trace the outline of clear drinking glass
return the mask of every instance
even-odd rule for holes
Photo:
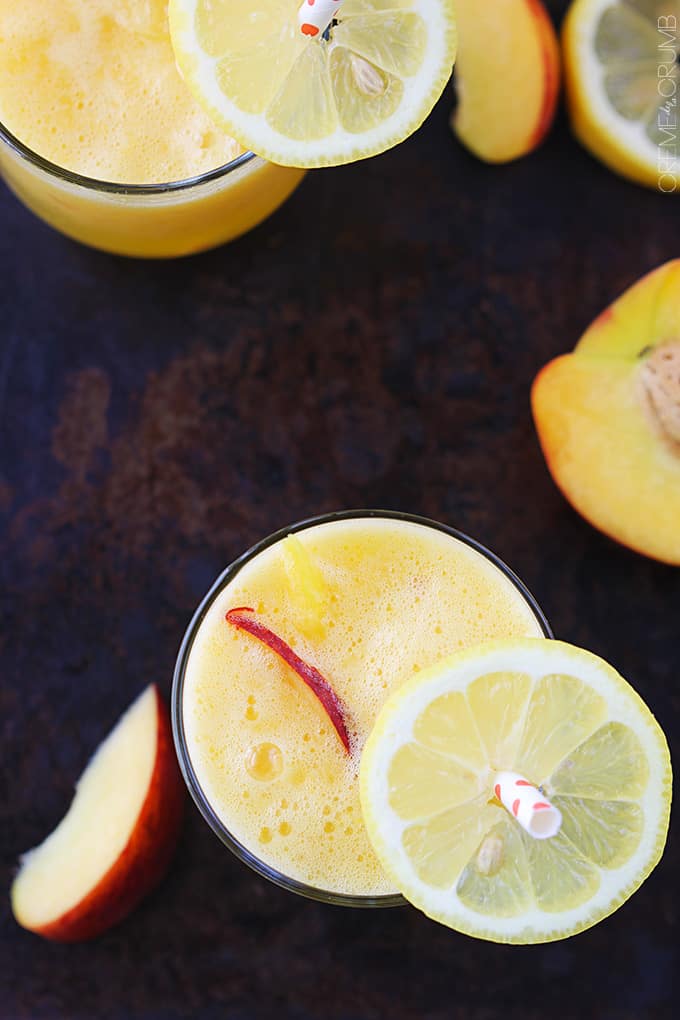
[[[414,523],[435,529],[451,536],[475,550],[493,564],[514,586],[533,614],[544,637],[553,637],[550,626],[536,600],[516,574],[496,556],[479,543],[451,527],[429,519],[395,511],[358,510],[336,512],[304,520],[276,532],[260,541],[234,561],[217,579],[199,606],[191,621],[182,641],[175,669],[171,701],[173,734],[180,767],[191,795],[205,820],[225,846],[237,857],[260,875],[287,890],[325,903],[362,908],[387,907],[403,905],[405,901],[399,893],[375,896],[350,895],[316,888],[274,869],[236,839],[217,815],[203,791],[193,768],[187,744],[183,719],[183,695],[186,670],[194,639],[206,614],[225,586],[231,582],[244,565],[264,550],[289,535],[320,524],[361,518],[388,519]]]
[[[116,254],[139,257],[166,258],[188,255],[219,245],[248,231],[269,216],[294,190],[305,174],[302,170],[274,165],[249,152],[216,169],[182,181],[145,185],[110,183],[74,173],[48,161],[30,149],[0,123],[0,173],[16,196],[37,215],[57,230],[84,244]]]

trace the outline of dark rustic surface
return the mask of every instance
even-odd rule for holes
[[[418,135],[391,153],[362,165],[311,174],[293,199],[265,225],[229,248],[169,265],[118,260],[78,247],[42,226],[1,189],[0,574],[2,587],[1,802],[2,887],[7,890],[18,853],[42,838],[60,817],[87,757],[132,697],[152,679],[168,694],[176,648],[196,602],[222,567],[255,539],[297,518],[337,508],[375,505],[431,515],[467,531],[502,555],[534,590],[559,636],[603,653],[635,683],[677,745],[680,573],[636,556],[599,535],[569,509],[546,474],[528,412],[529,383],[542,363],[571,346],[592,318],[638,276],[677,253],[676,202],[617,180],[576,146],[562,120],[541,152],[507,169],[486,169],[463,152],[448,134],[448,95]],[[260,880],[226,852],[191,808],[172,875],[123,925],[90,945],[50,945],[15,927],[5,900],[0,917],[0,1018],[23,1018],[200,1018],[310,1020],[460,1020],[670,1017],[677,967],[677,826],[663,862],[638,894],[612,918],[579,938],[551,946],[513,950],[458,937],[409,909],[360,913],[305,902]]]

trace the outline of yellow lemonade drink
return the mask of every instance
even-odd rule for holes
[[[309,894],[319,890],[344,897],[383,897],[396,893],[372,850],[362,822],[358,785],[360,752],[384,700],[407,678],[453,652],[487,639],[549,634],[539,609],[517,579],[482,550],[439,525],[400,515],[334,515],[256,549],[228,570],[207,598],[189,630],[179,659],[174,694],[175,733],[185,777],[206,818],[232,849],[267,876]],[[341,702],[349,736],[349,754],[319,700],[286,662],[262,641],[226,621],[227,612],[247,606],[253,618],[271,630],[326,679]]]
[[[0,0],[0,170],[11,188],[36,213],[67,235],[99,248],[137,256],[174,256],[208,248],[246,231],[266,217],[287,197],[302,177],[301,171],[275,166],[244,152],[237,142],[218,131],[187,90],[177,70],[170,40],[166,0]]]

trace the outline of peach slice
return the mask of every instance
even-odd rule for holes
[[[544,367],[532,385],[532,409],[543,453],[556,484],[579,513],[609,536],[644,555],[680,566],[680,260],[674,260],[645,276],[596,319],[571,353],[557,358]]]
[[[451,121],[453,130],[468,149],[482,160],[491,163],[503,163],[519,158],[537,147],[545,136],[553,120],[558,99],[560,76],[560,52],[555,30],[541,0],[456,0],[456,13],[459,35],[459,47],[455,73],[458,104]]]
[[[167,710],[155,685],[149,685],[125,713],[107,738],[102,742],[77,783],[75,796],[66,815],[44,842],[24,855],[10,894],[14,916],[20,925],[49,939],[68,942],[91,938],[121,920],[162,878],[170,862],[180,830],[185,793],[175,755]]]
[[[227,612],[225,618],[228,623],[249,634],[266,645],[288,665],[312,691],[326,712],[346,752],[350,754],[350,739],[345,719],[345,712],[342,704],[330,684],[317,668],[304,660],[279,636],[253,616],[254,610],[249,607],[234,607]]]

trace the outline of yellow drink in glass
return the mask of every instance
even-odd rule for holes
[[[92,246],[126,255],[166,257],[192,253],[229,240],[263,220],[290,194],[302,177],[302,171],[274,166],[242,150],[238,143],[218,132],[193,99],[178,74],[169,37],[165,0],[0,0],[0,171],[12,190],[37,214],[62,232]]]
[[[406,515],[367,511],[338,514],[297,525],[261,543],[228,569],[207,597],[189,628],[179,657],[173,694],[173,720],[180,761],[192,794],[214,830],[242,859],[276,882],[304,894],[351,905],[387,905],[400,900],[375,857],[362,822],[357,779],[361,749],[386,698],[402,681],[454,651],[491,638],[550,635],[549,628],[533,599],[511,572],[475,543],[440,525]],[[267,645],[229,625],[224,616],[231,608],[252,606],[258,619],[290,645],[299,656],[320,671],[344,704],[352,752],[348,756],[321,704],[300,679]],[[295,533],[293,549],[286,535]]]

